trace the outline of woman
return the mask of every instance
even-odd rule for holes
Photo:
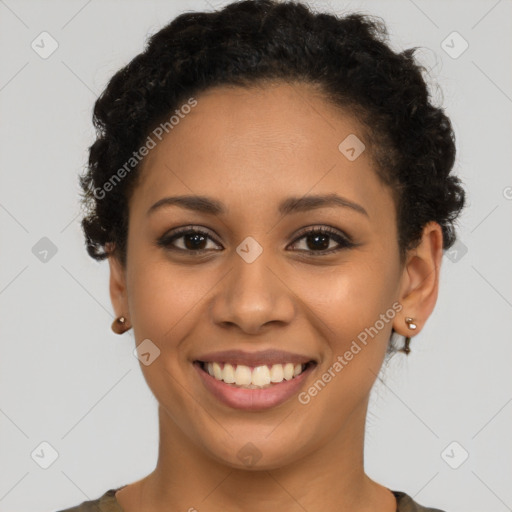
[[[404,492],[389,489],[366,476],[363,465],[364,429],[370,392],[384,360],[399,351],[409,354],[411,337],[421,332],[437,301],[442,254],[455,242],[454,222],[464,205],[464,192],[458,179],[450,174],[456,154],[450,119],[432,103],[413,50],[396,53],[388,47],[386,28],[380,21],[356,13],[343,17],[314,13],[301,3],[249,0],[233,3],[214,13],[183,13],[151,38],[146,49],[115,75],[95,105],[94,120],[99,134],[90,149],[89,169],[80,179],[87,213],[82,223],[91,257],[109,260],[111,297],[117,318],[111,328],[120,334],[133,327],[143,376],[159,403],[160,445],[157,466],[151,474],[66,511],[244,510],[387,512],[437,511],[420,505]],[[401,349],[394,338],[405,337]]]

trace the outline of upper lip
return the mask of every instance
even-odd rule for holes
[[[251,366],[269,365],[290,363],[297,364],[305,364],[311,361],[316,362],[314,358],[308,356],[281,350],[277,350],[273,349],[255,352],[248,352],[241,350],[232,349],[230,350],[206,353],[195,358],[196,361],[207,362],[223,362]]]

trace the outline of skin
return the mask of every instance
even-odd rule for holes
[[[363,467],[364,428],[370,392],[382,365],[392,326],[401,335],[418,335],[433,309],[437,299],[442,249],[442,230],[434,221],[425,226],[420,246],[408,253],[404,267],[399,262],[395,207],[390,189],[377,178],[369,150],[350,162],[337,148],[347,135],[355,134],[364,142],[364,133],[357,120],[333,108],[307,85],[282,83],[249,89],[217,87],[197,96],[198,104],[150,152],[143,163],[142,178],[130,201],[126,268],[112,254],[109,258],[111,299],[117,316],[124,315],[132,326],[137,344],[148,337],[162,352],[150,365],[140,364],[147,383],[159,404],[160,445],[156,468],[150,475],[119,490],[115,496],[125,512],[168,510],[235,511],[256,512],[267,510],[322,512],[395,512],[397,502],[389,489],[368,478]],[[215,399],[201,382],[191,362],[204,352],[236,348],[253,351],[277,348],[308,355],[320,362],[301,390],[309,388],[350,346],[359,333],[376,322],[397,300],[403,308],[306,406],[293,397],[280,406],[255,413],[227,407]],[[328,207],[281,216],[276,207],[283,198],[334,192],[364,207],[369,217],[347,207]],[[169,206],[146,215],[148,208],[164,196],[207,195],[225,203],[229,213],[220,217]],[[158,238],[184,225],[199,228],[212,236],[196,247],[207,249],[205,255],[186,254],[156,245]],[[303,227],[330,226],[350,236],[359,245],[323,256],[320,252],[339,247],[335,239],[327,237],[328,249],[299,232]],[[249,265],[235,250],[250,235],[264,248],[262,254]],[[236,453],[250,441],[262,455],[253,468],[246,467]],[[413,316],[418,329],[410,332],[403,318]],[[173,240],[176,248],[186,248],[187,236]]]

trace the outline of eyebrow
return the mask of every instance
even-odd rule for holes
[[[278,212],[283,215],[288,215],[294,213],[308,211],[314,209],[330,207],[342,207],[349,208],[368,217],[370,216],[365,209],[360,205],[336,194],[315,195],[310,195],[302,197],[290,197],[281,202],[278,208]],[[151,215],[160,208],[174,205],[186,209],[197,212],[219,216],[227,213],[227,209],[222,203],[215,199],[205,196],[190,195],[180,196],[164,197],[151,206],[147,212],[147,216]]]

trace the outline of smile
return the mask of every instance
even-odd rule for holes
[[[298,392],[307,377],[316,366],[314,360],[304,364],[287,363],[268,365],[262,365],[253,367],[244,365],[219,362],[210,362],[194,361],[194,366],[199,373],[201,380],[208,390],[224,404],[234,408],[250,410],[259,410],[277,406],[285,401]]]
[[[248,389],[263,389],[284,380],[290,380],[296,377],[302,373],[310,363],[304,364],[295,364],[291,363],[267,365],[262,365],[254,367],[238,364],[210,362],[200,362],[202,366],[203,370],[207,371],[210,375],[220,381]]]

